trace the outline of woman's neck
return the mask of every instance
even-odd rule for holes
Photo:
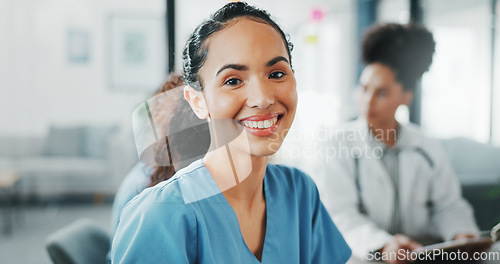
[[[268,161],[268,157],[262,157],[254,156],[228,143],[227,145],[214,150],[207,153],[203,159],[203,163],[210,173],[219,187],[223,194],[234,208],[235,205],[250,208],[257,202],[262,202],[264,197],[263,190],[263,181]]]

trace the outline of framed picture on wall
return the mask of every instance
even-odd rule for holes
[[[108,20],[109,25],[108,44],[109,85],[112,90],[127,91],[153,92],[161,85],[167,75],[166,71],[168,63],[166,54],[167,48],[165,20],[164,16],[124,15],[111,15]]]
[[[90,35],[88,30],[75,28],[71,28],[67,30],[66,38],[67,40],[67,59],[68,63],[73,64],[85,64],[89,62],[90,58]]]

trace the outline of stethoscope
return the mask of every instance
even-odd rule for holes
[[[354,159],[354,165],[355,169],[354,173],[355,179],[355,184],[357,192],[358,204],[358,211],[362,214],[367,215],[368,213],[364,202],[362,196],[362,189],[360,181],[361,176],[360,173],[360,168],[359,161],[361,157],[361,153],[358,153],[353,155]],[[429,154],[421,148],[417,147],[413,149],[413,150],[420,154],[427,162],[431,169],[435,168],[434,167],[434,163]],[[428,201],[426,205],[429,209],[433,207],[433,205],[432,201]]]

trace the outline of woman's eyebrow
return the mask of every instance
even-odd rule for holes
[[[244,65],[234,64],[227,64],[223,66],[217,71],[216,76],[221,72],[226,69],[231,68],[236,70],[243,71],[248,69],[248,67]]]
[[[287,59],[286,58],[281,56],[278,56],[272,59],[268,62],[266,64],[267,68],[268,67],[272,66],[280,61],[284,61],[288,63],[289,63]]]
[[[236,64],[227,64],[223,66],[217,71],[216,76],[218,75],[224,70],[229,68],[241,71],[248,70],[248,68],[246,65]],[[288,63],[289,63],[287,59],[285,57],[281,56],[277,56],[266,63],[267,68],[268,67],[272,66],[280,61],[284,61]]]

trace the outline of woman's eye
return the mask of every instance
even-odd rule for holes
[[[271,79],[278,79],[282,78],[285,74],[286,73],[279,71],[275,71],[277,72],[272,72],[269,77]]]
[[[386,97],[387,93],[384,91],[380,91],[379,93],[378,91],[378,96],[381,97]]]
[[[239,84],[243,82],[242,81],[236,78],[232,78],[228,80],[223,84],[228,85],[234,86]]]

